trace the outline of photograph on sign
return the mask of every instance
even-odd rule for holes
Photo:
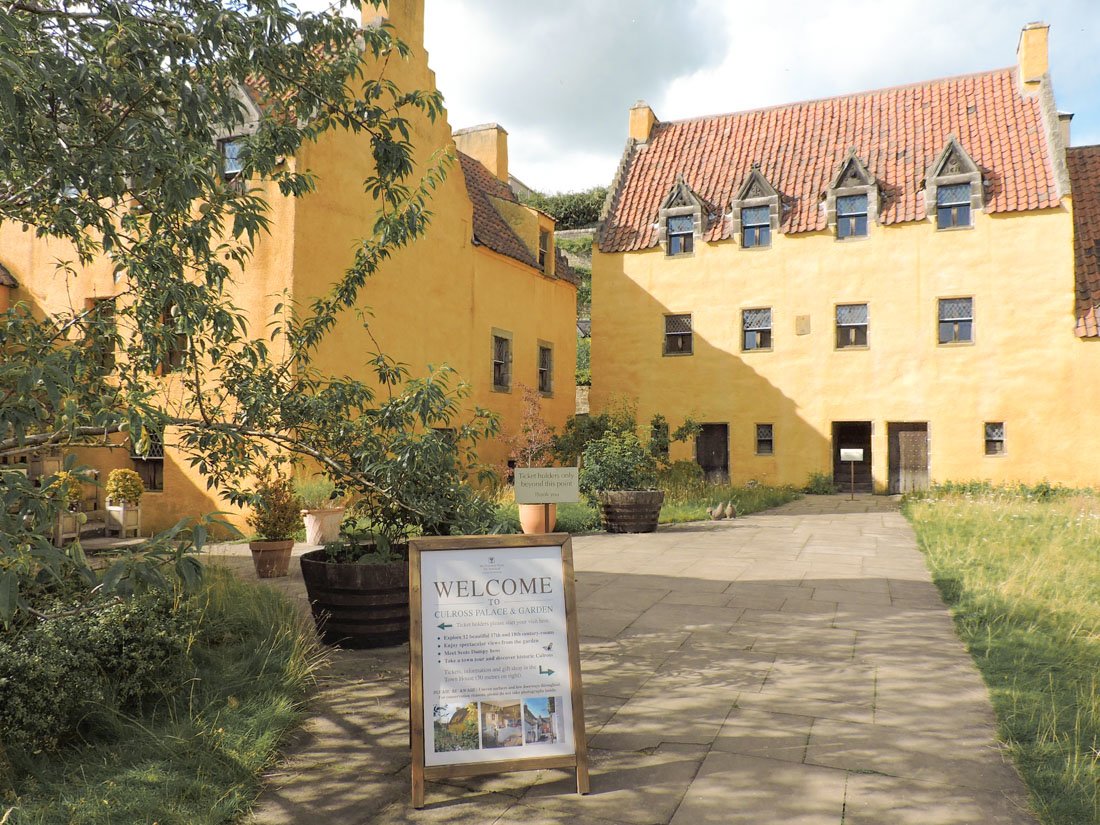
[[[841,448],[841,461],[862,462],[864,459],[864,449]]]
[[[517,467],[514,471],[514,489],[516,502],[520,504],[572,503],[580,501],[579,486],[579,471],[576,467],[558,468],[529,468]]]
[[[457,765],[575,754],[568,637],[561,550],[560,546],[425,551],[420,555],[425,766]]]

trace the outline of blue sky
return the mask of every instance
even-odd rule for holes
[[[547,191],[566,191],[609,183],[625,142],[629,106],[644,98],[663,120],[749,109],[1015,65],[1019,31],[1030,21],[1050,23],[1051,71],[1058,108],[1074,112],[1073,144],[1100,143],[1100,1],[1086,0],[845,0],[823,5],[819,0],[791,0],[781,5],[735,0],[557,0],[553,5],[521,0],[426,0],[426,45],[454,128],[498,121],[509,133],[510,171],[529,185]]]

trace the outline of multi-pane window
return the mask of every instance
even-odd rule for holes
[[[772,329],[771,308],[742,310],[743,350],[767,350],[772,348]]]
[[[138,442],[131,441],[131,458],[135,469],[141,477],[146,490],[159,491],[164,490],[164,447],[162,434],[158,431],[147,429],[143,431],[144,438]]]
[[[549,259],[550,243],[550,234],[548,230],[539,229],[538,261],[539,267],[545,270]]]
[[[837,305],[836,310],[836,348],[863,347],[868,346],[868,335],[869,313],[867,304],[853,304],[849,305]]]
[[[218,142],[221,159],[221,173],[224,178],[231,179],[240,174],[243,169],[243,165],[240,158],[241,143],[239,138],[227,138]]]
[[[743,248],[762,247],[770,246],[770,206],[764,206],[746,207],[741,209],[742,243]]]
[[[693,249],[694,229],[694,218],[690,214],[680,216],[672,216],[667,219],[668,256],[691,253]]]
[[[553,389],[553,351],[552,347],[545,345],[539,345],[538,350],[538,386],[539,392],[547,395],[552,393]]]
[[[756,424],[756,455],[774,455],[774,432],[772,424]]]
[[[936,188],[937,211],[937,229],[967,227],[971,225],[971,183],[940,186]]]
[[[864,236],[868,235],[868,196],[864,194],[839,196],[836,200],[836,237],[841,239],[851,237]]]
[[[1005,427],[1004,422],[989,422],[984,424],[985,452],[986,455],[1002,455],[1005,451]]]
[[[512,339],[507,335],[493,333],[492,342],[492,368],[493,390],[506,391],[510,390],[511,384]]]
[[[689,314],[665,315],[664,354],[669,355],[691,354],[693,350],[692,316]]]
[[[973,298],[968,298],[939,299],[938,324],[938,340],[940,344],[973,342]]]

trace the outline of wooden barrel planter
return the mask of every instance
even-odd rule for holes
[[[618,533],[637,533],[654,532],[657,528],[660,513],[664,498],[664,491],[605,491],[597,494],[602,523],[607,532]]]
[[[307,552],[301,558],[301,568],[315,623],[324,643],[347,648],[358,649],[399,645],[408,641],[409,623],[408,563],[404,561],[377,565],[327,562],[324,550]]]

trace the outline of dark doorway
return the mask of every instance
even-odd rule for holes
[[[871,422],[833,422],[833,453],[834,483],[838,485],[842,491],[846,492],[852,489],[852,482],[854,477],[854,491],[859,492],[873,492],[871,441],[872,427]],[[863,460],[853,463],[841,460],[841,452],[845,449],[859,449],[863,451]]]
[[[696,460],[702,469],[707,480],[714,482],[728,482],[729,474],[728,424],[702,424],[700,432],[696,439]]]
[[[928,426],[926,422],[888,423],[888,443],[889,493],[894,494],[927,489],[929,485],[929,445]]]

